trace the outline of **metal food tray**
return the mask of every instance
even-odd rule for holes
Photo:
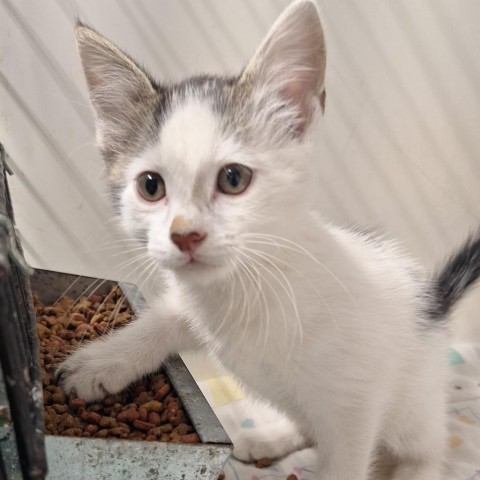
[[[180,357],[175,354],[164,364],[164,368],[201,440],[201,444],[190,444],[137,441],[118,439],[102,439],[45,435],[48,466],[47,480],[118,480],[122,479],[141,480],[176,480],[217,479],[232,451],[232,443]],[[54,303],[66,292],[72,298],[94,293],[105,294],[118,282],[37,269],[31,280],[31,288],[45,304]],[[135,285],[119,282],[119,287],[126,296],[135,313],[145,307],[145,301]]]

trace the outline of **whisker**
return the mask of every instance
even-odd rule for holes
[[[243,297],[242,306],[242,311],[240,316],[241,320],[241,325],[243,325],[241,340],[243,339],[246,330],[248,327],[249,319],[248,317],[246,322],[245,323],[244,316],[248,306],[248,311],[250,314],[250,307],[248,303],[248,294],[247,289],[240,273],[239,275],[237,275],[241,285],[243,294],[242,299]]]
[[[88,141],[75,147],[67,154],[66,158],[67,160],[71,160],[71,157],[79,151],[87,146],[95,146],[95,142],[91,141]]]
[[[232,273],[234,270],[234,264],[232,260],[230,260],[230,264],[232,267],[230,271],[229,280],[230,278],[230,301],[229,306],[221,321],[219,326],[216,329],[216,334],[217,334],[222,331],[223,326],[227,320],[233,307],[234,301],[235,300],[234,293],[234,288],[236,276]]]
[[[359,309],[357,304],[350,292],[339,278],[325,265],[322,262],[312,255],[312,253],[297,243],[285,238],[276,235],[261,233],[246,233],[241,235],[244,237],[254,237],[268,239],[274,239],[278,241],[283,241],[293,246],[283,245],[275,243],[279,247],[305,254],[310,258],[330,275],[338,284],[345,292],[356,309]]]
[[[142,243],[134,240],[128,239],[122,239],[120,240],[115,240],[105,241],[104,244],[95,249],[91,249],[89,253],[106,253],[110,255],[110,256],[114,255],[118,256],[125,252],[129,248],[134,248],[142,246]],[[144,249],[148,245],[144,244]]]
[[[121,310],[124,305],[124,301],[126,300],[126,295],[125,295],[122,290],[122,294],[119,300],[118,299],[112,312],[111,312],[107,322],[107,330],[109,330],[115,328],[115,325],[119,314]]]
[[[279,284],[285,292],[291,303],[295,314],[297,327],[299,330],[300,342],[303,337],[303,332],[301,326],[301,322],[297,306],[296,298],[292,287],[287,277],[276,264],[263,255],[263,252],[243,247],[243,249],[261,258],[270,265],[280,274],[283,279],[285,283],[278,281]]]
[[[146,258],[150,258],[148,254],[149,253],[144,252],[140,254],[138,254],[132,258],[127,259],[123,262],[116,266],[116,267],[120,273],[121,272],[127,268],[132,266],[133,265],[137,262]],[[133,272],[128,272],[131,273]]]
[[[150,281],[154,274],[158,274],[160,271],[157,263],[150,257],[148,257],[146,262],[143,263],[142,266],[148,265],[150,262],[150,266],[147,270],[147,274],[144,276],[143,280],[140,285],[138,285],[139,290],[142,291],[142,290],[146,284]]]
[[[108,244],[114,244],[130,242],[131,243],[138,244],[145,243],[146,245],[146,241],[142,241],[135,238],[130,238],[126,237],[128,238],[121,238],[113,240],[106,242]]]
[[[54,301],[53,306],[57,305],[61,298],[62,298],[68,294],[68,293],[76,284],[82,277],[81,275],[80,275],[75,278],[75,279],[66,290],[62,292],[55,302]]]
[[[262,276],[267,285],[269,286],[273,294],[276,298],[279,305],[282,311],[284,327],[285,334],[288,335],[288,327],[286,313],[282,302],[275,289],[265,276]],[[257,260],[256,260],[241,250],[239,249],[235,249],[238,253],[249,259],[250,261],[264,269],[268,273],[272,276],[275,281],[281,285],[283,285],[279,279],[263,264]]]
[[[117,282],[110,290],[98,307],[94,314],[94,315],[100,313],[102,308],[110,297],[112,296],[114,291],[120,286]],[[79,346],[84,340],[86,332],[86,329],[80,338],[79,340],[78,338]],[[92,294],[99,289],[101,285],[97,287],[96,287],[94,291],[92,291]],[[102,284],[108,281],[106,279]],[[108,328],[108,322],[107,324],[107,330]]]
[[[112,257],[118,257],[120,256],[129,254],[140,251],[145,251],[146,247],[144,246],[139,246],[128,249],[126,249],[114,254],[111,254]]]
[[[143,268],[147,266],[152,261],[151,257],[147,254],[143,254],[134,259],[136,262],[130,262],[130,264],[134,264],[138,261],[138,263],[135,267],[129,274],[130,278],[135,278],[135,274],[136,275],[142,272],[143,272]]]
[[[247,298],[251,300],[251,295],[254,291],[255,297],[254,301],[249,301],[249,313],[245,327],[242,334],[240,338],[240,342],[242,341],[245,333],[249,327],[252,320],[251,316],[251,312],[254,306],[258,304],[260,296],[261,289],[261,285],[259,281],[251,271],[247,263],[243,262],[242,259],[237,257],[237,260],[240,264],[244,272],[246,277],[253,288],[252,288],[249,293],[247,288],[245,288]]]
[[[264,332],[260,332],[259,338],[263,337],[264,339],[263,345],[262,349],[266,348],[268,339],[268,335],[270,324],[270,315],[268,307],[268,303],[265,296],[261,282],[262,279],[264,279],[262,275],[255,266],[248,261],[248,255],[245,259],[245,263],[239,258],[237,256],[237,260],[241,262],[247,272],[250,272],[251,276],[258,285],[258,291],[261,296],[264,305],[265,319],[265,328],[262,328],[263,322],[260,322],[260,326]],[[254,274],[250,270],[250,266],[254,270]],[[256,272],[256,277],[254,276]]]
[[[258,271],[256,276],[254,271],[253,274],[248,265],[243,262],[240,258],[236,258],[241,264],[244,269],[247,276],[248,276],[249,280],[253,287],[255,296],[255,303],[258,303],[260,296],[261,288],[262,288],[258,273]]]
[[[281,263],[295,272],[303,278],[304,278],[309,285],[312,289],[317,295],[327,310],[332,321],[337,331],[340,332],[340,329],[335,316],[330,307],[326,301],[325,298],[318,290],[311,280],[302,272],[292,265],[277,257],[266,252],[261,251],[261,253]]]
[[[90,296],[93,292],[97,290],[102,286],[109,280],[100,279],[96,279],[90,283],[79,295],[76,299],[72,299],[73,301],[72,305],[65,311],[63,316],[59,319],[61,320],[65,319],[72,311],[73,309],[82,297],[86,297]],[[70,324],[72,320],[70,319],[68,323],[65,326],[66,329]],[[62,297],[59,298],[54,305],[58,304]],[[66,291],[67,292],[72,288],[72,284]],[[80,277],[79,277],[72,283],[76,283]],[[67,295],[67,293],[64,294]]]
[[[274,267],[284,279],[289,291],[285,290],[285,294],[286,293],[290,300],[295,301],[295,295],[288,279],[284,273],[280,270],[276,264],[264,256],[264,252],[255,249],[251,249],[247,247],[241,247],[246,251],[250,252],[258,256]],[[276,260],[278,258],[272,255],[268,256]],[[295,312],[298,314],[295,303],[294,308]]]

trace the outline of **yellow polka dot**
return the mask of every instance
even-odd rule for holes
[[[218,406],[233,402],[234,401],[242,399],[244,395],[243,391],[239,385],[229,376],[219,376],[208,380],[214,406]]]
[[[464,415],[461,415],[457,417],[457,419],[464,423],[471,425],[475,425],[476,423],[476,421],[471,418]]]
[[[454,436],[449,439],[449,444],[451,448],[456,448],[460,446],[464,443],[462,439],[457,436]]]

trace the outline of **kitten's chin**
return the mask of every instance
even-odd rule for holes
[[[209,264],[198,261],[191,261],[173,269],[173,271],[179,281],[192,284],[200,284],[204,286],[207,284],[213,283],[227,277],[228,273],[228,269],[226,265],[214,264]]]

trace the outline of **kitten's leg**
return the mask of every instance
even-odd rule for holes
[[[340,410],[335,408],[329,413],[324,411],[321,418],[316,421],[317,428],[316,437],[318,460],[316,472],[319,479],[324,480],[366,480],[370,478],[371,467],[377,444],[379,413],[375,408],[368,409],[368,404],[359,400],[359,405],[366,405],[366,408],[358,407],[354,409],[349,407]]]
[[[316,470],[319,479],[324,480],[366,480],[370,478],[373,443],[369,441],[363,444],[359,444],[346,448],[339,443],[336,447],[332,445],[326,448],[325,444],[317,447],[317,451],[319,458]]]
[[[392,480],[441,480],[443,477],[443,468],[438,461],[432,462],[428,462],[422,459],[418,464],[416,460],[412,460],[409,462],[403,462],[395,471]]]
[[[69,356],[60,366],[56,374],[61,374],[61,383],[68,394],[74,388],[78,396],[88,401],[99,399],[108,394],[119,392],[131,383],[158,368],[169,355],[178,351],[191,349],[197,346],[190,334],[184,320],[173,302],[161,302],[142,314],[129,325],[103,338],[92,341]]]
[[[393,406],[388,415],[384,430],[384,442],[393,456],[398,466],[392,476],[392,480],[440,480],[443,475],[447,444],[447,393],[446,383],[447,373],[443,364],[438,365],[438,361],[435,350],[429,349],[427,344],[422,360],[417,363],[417,367],[411,374],[402,390],[401,396]]]
[[[436,406],[435,401],[430,400],[422,411],[412,412],[411,419],[402,421],[399,417],[399,426],[403,424],[387,441],[398,465],[391,480],[439,480],[443,478],[444,470],[443,464],[446,454],[446,443],[447,435],[445,405],[440,400]],[[416,418],[416,425],[411,423]]]

